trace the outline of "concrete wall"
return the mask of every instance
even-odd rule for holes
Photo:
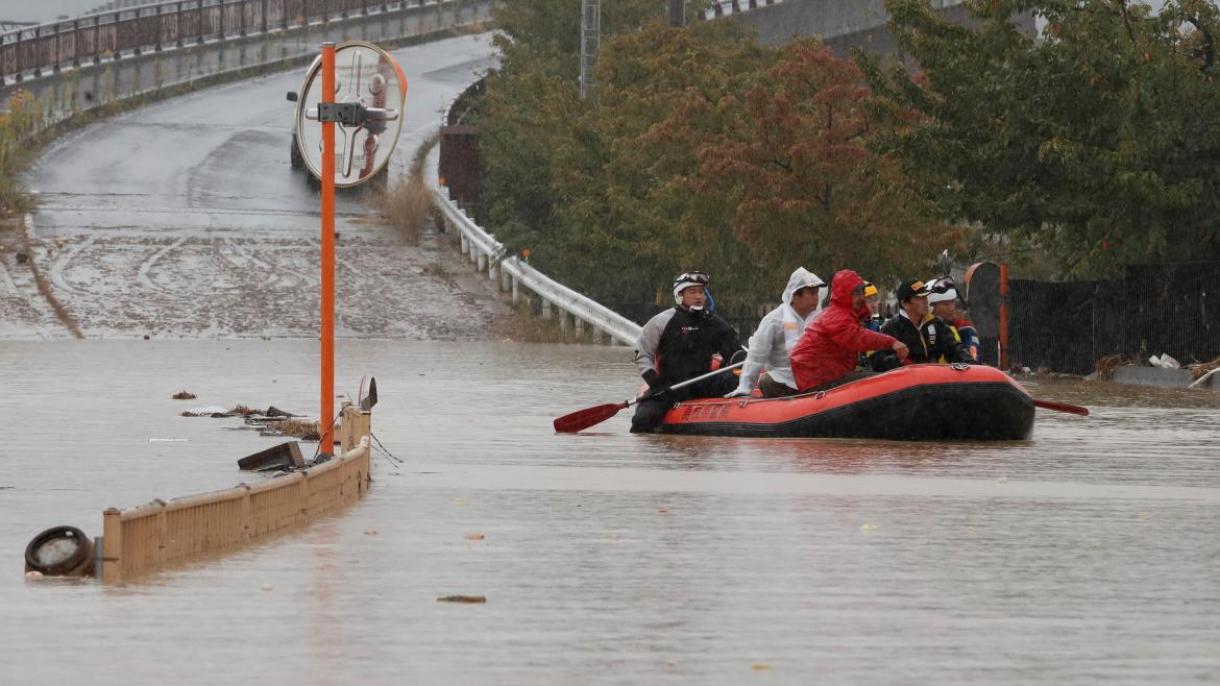
[[[167,47],[159,51],[145,50],[143,54],[103,60],[97,64],[87,64],[0,87],[0,106],[7,108],[16,92],[24,91],[38,99],[46,115],[46,125],[53,125],[74,115],[101,106],[176,88],[188,89],[222,80],[308,64],[317,54],[321,42],[363,39],[388,47],[409,42],[457,27],[466,26],[490,20],[492,0],[449,0],[442,5],[434,2],[420,7],[400,5],[385,12],[375,12],[298,27],[180,47]]]
[[[884,0],[785,0],[777,4],[760,7],[734,15],[733,19],[754,29],[761,44],[778,45],[796,38],[815,37],[822,39],[837,53],[844,55],[856,46],[873,53],[894,54],[899,49],[893,37],[884,27],[890,17],[884,8]],[[956,22],[969,24],[969,17],[962,0],[932,0],[932,5],[948,18]],[[1020,23],[1032,34],[1034,28],[1032,15],[1021,18]]]

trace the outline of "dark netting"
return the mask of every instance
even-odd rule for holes
[[[1213,290],[1220,274],[1220,263],[1172,265],[1136,265],[1128,268],[1122,280],[1054,283],[1018,280],[1010,281],[1010,361],[1014,365],[1084,374],[1093,371],[1097,359],[1115,354],[1146,360],[1150,355],[1168,353],[1184,364],[1211,360],[1220,355],[1220,304]]]

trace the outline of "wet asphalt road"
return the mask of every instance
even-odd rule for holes
[[[317,329],[318,195],[302,173],[289,168],[292,108],[284,93],[298,88],[304,69],[217,87],[101,121],[58,140],[39,160],[26,181],[41,203],[29,221],[35,256],[56,296],[87,337],[310,337]],[[487,321],[504,311],[494,298],[462,296],[461,263],[426,237],[422,247],[408,246],[397,232],[370,219],[369,195],[345,193],[337,199],[338,336],[446,340],[487,337]],[[442,107],[494,61],[488,33],[449,39],[396,51],[409,80],[406,122],[392,164],[392,186],[421,142],[439,127]],[[67,335],[38,296],[26,269],[15,264],[9,255],[0,265],[0,300],[6,310],[0,338],[53,338]]]

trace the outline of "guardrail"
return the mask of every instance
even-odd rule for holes
[[[516,255],[507,255],[504,247],[489,233],[473,221],[449,196],[448,189],[438,184],[435,166],[429,175],[436,204],[447,224],[459,231],[462,253],[468,256],[481,272],[486,271],[490,279],[498,281],[501,291],[511,291],[514,304],[519,304],[529,291],[541,299],[542,317],[550,318],[553,310],[557,311],[562,329],[567,329],[569,318],[576,333],[581,333],[586,326],[609,337],[612,343],[635,345],[641,330],[639,325],[582,294],[557,282],[536,269]]]
[[[164,501],[159,500],[124,510],[109,508],[103,514],[103,535],[101,539],[101,576],[103,583],[122,583],[153,572],[200,558],[211,557],[339,509],[363,496],[369,487],[371,415],[348,405],[343,411],[339,437],[346,452],[323,464],[289,473],[252,486],[244,484],[229,489]]]
[[[448,226],[458,231],[462,255],[468,255],[480,272],[486,272],[503,292],[511,291],[513,304],[518,304],[531,293],[541,299],[541,315],[548,319],[557,311],[561,328],[567,330],[569,321],[578,335],[587,327],[608,337],[611,344],[636,345],[642,326],[603,305],[547,276],[516,255],[510,255],[494,235],[478,225],[450,196],[448,188],[440,183],[439,147],[428,157],[425,177],[433,193],[434,203]],[[451,121],[451,109],[468,92],[479,85],[477,81],[445,107],[441,120],[444,125]]]

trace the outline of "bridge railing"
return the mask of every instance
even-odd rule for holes
[[[345,19],[354,14],[385,13],[440,3],[411,0],[392,2],[376,0],[180,0],[172,2],[153,3],[60,21],[18,28],[0,34],[0,86],[11,80],[20,82],[29,76],[38,77],[45,72],[55,73],[67,66],[78,67],[86,63],[99,64],[102,60],[210,41],[327,23],[332,18]]]

